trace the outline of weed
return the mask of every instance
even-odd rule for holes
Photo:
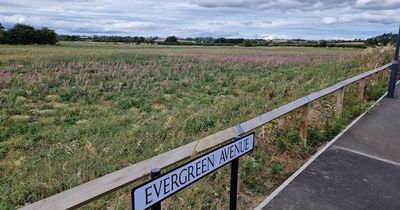
[[[0,209],[13,209],[41,199],[164,152],[244,121],[361,72],[366,69],[359,68],[358,51],[353,49],[287,48],[191,47],[135,46],[65,44],[58,46],[1,46],[0,73]],[[297,130],[279,131],[270,148],[256,149],[251,157],[243,158],[241,170],[245,189],[240,193],[253,192],[247,201],[251,200],[256,196],[263,197],[272,186],[265,187],[265,183],[284,178],[290,165],[281,159],[277,161],[270,156],[277,155],[304,158],[302,149]],[[201,187],[187,188],[177,201],[182,209],[190,208],[197,209],[204,205],[211,209],[226,207],[226,170],[201,183]],[[344,119],[327,125],[325,130],[309,128],[309,148],[315,148],[336,134],[352,116],[352,112],[360,113],[366,106],[346,101]],[[120,202],[128,203],[126,193],[122,192],[115,197],[116,203],[109,202],[109,196],[88,206],[94,209],[109,207],[125,208]],[[377,98],[380,92],[367,83],[366,96],[372,99]],[[206,187],[217,186],[216,191]],[[269,173],[275,174],[271,179]]]
[[[300,137],[297,131],[291,130],[289,132],[285,132],[280,134],[276,137],[276,145],[279,152],[282,152],[293,149],[294,145],[300,142]]]
[[[281,163],[277,161],[273,161],[271,164],[271,173],[274,175],[279,175],[283,173],[285,166]]]

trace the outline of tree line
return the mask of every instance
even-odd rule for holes
[[[396,44],[397,36],[397,34],[388,33],[384,33],[384,34],[374,37],[366,39],[365,42],[366,45],[369,46],[385,46],[389,44],[394,45],[392,44]]]
[[[59,35],[58,39],[60,40],[58,41],[90,41],[97,42],[118,43],[126,43],[126,44],[130,43],[134,43],[138,44],[142,43],[155,44],[158,37],[145,37],[133,36],[135,37],[129,36],[100,36],[96,35],[92,36],[88,36],[68,35]]]
[[[382,35],[366,39],[366,40],[357,39],[353,40],[308,40],[300,39],[278,40],[251,39],[235,38],[221,38],[205,37],[185,38],[179,39],[175,36],[170,36],[163,40],[160,39],[156,36],[152,37],[130,36],[101,36],[57,35],[55,31],[45,27],[38,29],[25,24],[17,24],[7,30],[0,22],[0,44],[49,44],[53,45],[60,41],[88,41],[114,43],[134,43],[139,44],[143,43],[152,44],[179,45],[193,45],[216,46],[231,46],[236,45],[248,47],[257,46],[293,46],[316,47],[358,47],[363,48],[369,46],[383,46],[396,43],[397,35],[390,33],[386,33]]]
[[[57,35],[54,30],[44,27],[40,29],[36,29],[31,26],[23,24],[18,24],[14,25],[11,29],[7,30],[3,27],[0,22],[0,44],[11,44],[15,45],[18,44],[24,45],[29,44],[49,44],[53,45],[57,43]]]

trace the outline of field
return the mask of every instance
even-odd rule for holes
[[[61,46],[0,46],[0,209],[13,209],[44,198],[142,160],[146,159],[231,126],[364,71],[376,64],[368,66],[362,62],[373,58],[363,56],[362,50],[335,48],[288,48],[196,47],[182,47],[135,45],[116,45],[76,43],[61,43]],[[296,116],[288,116],[283,120],[279,120],[258,132],[259,142],[258,147],[251,156],[245,157],[241,163],[239,209],[254,207],[280,183],[293,172],[320,146],[336,134],[348,120],[365,109],[371,101],[358,102],[347,100],[344,118],[333,119],[328,108],[319,125],[325,129],[310,129],[312,140],[307,148],[303,148],[296,131],[296,122],[291,126],[281,126],[288,122],[295,122]],[[229,182],[228,168],[220,171],[178,194],[165,203],[165,208],[219,209],[226,208]],[[127,188],[83,208],[110,208],[122,209],[129,208],[129,189]],[[367,95],[371,100],[380,96],[384,89],[383,82],[387,75],[383,75],[368,82]],[[330,97],[315,106],[317,111],[329,106]],[[388,61],[377,61],[376,65]]]

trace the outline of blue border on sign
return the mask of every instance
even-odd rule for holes
[[[176,170],[209,154],[213,152],[230,144],[234,144],[234,143],[243,139],[249,136],[254,135],[253,140],[253,145],[252,149],[242,154],[228,162],[220,166],[220,167],[210,171],[204,174],[204,176],[198,179],[192,183],[181,188],[173,193],[162,199],[153,204],[153,205],[163,201],[164,200],[179,192],[189,186],[190,186],[208,175],[221,168],[233,161],[243,156],[244,155],[249,153],[253,151],[255,144],[255,132],[252,132],[245,135],[234,138],[232,142],[226,144],[218,147],[186,163],[180,166],[168,171],[167,173],[161,174],[163,175],[156,177],[158,178],[151,179],[135,187],[131,190],[132,210],[135,210],[134,199],[134,192],[139,188],[157,179],[159,179],[170,174],[171,173]]]

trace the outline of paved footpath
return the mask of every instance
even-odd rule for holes
[[[270,201],[261,208],[275,210],[281,209],[334,210],[342,209],[347,210],[400,210],[400,93],[395,99],[385,98],[376,106],[349,129],[333,144],[326,150]]]

